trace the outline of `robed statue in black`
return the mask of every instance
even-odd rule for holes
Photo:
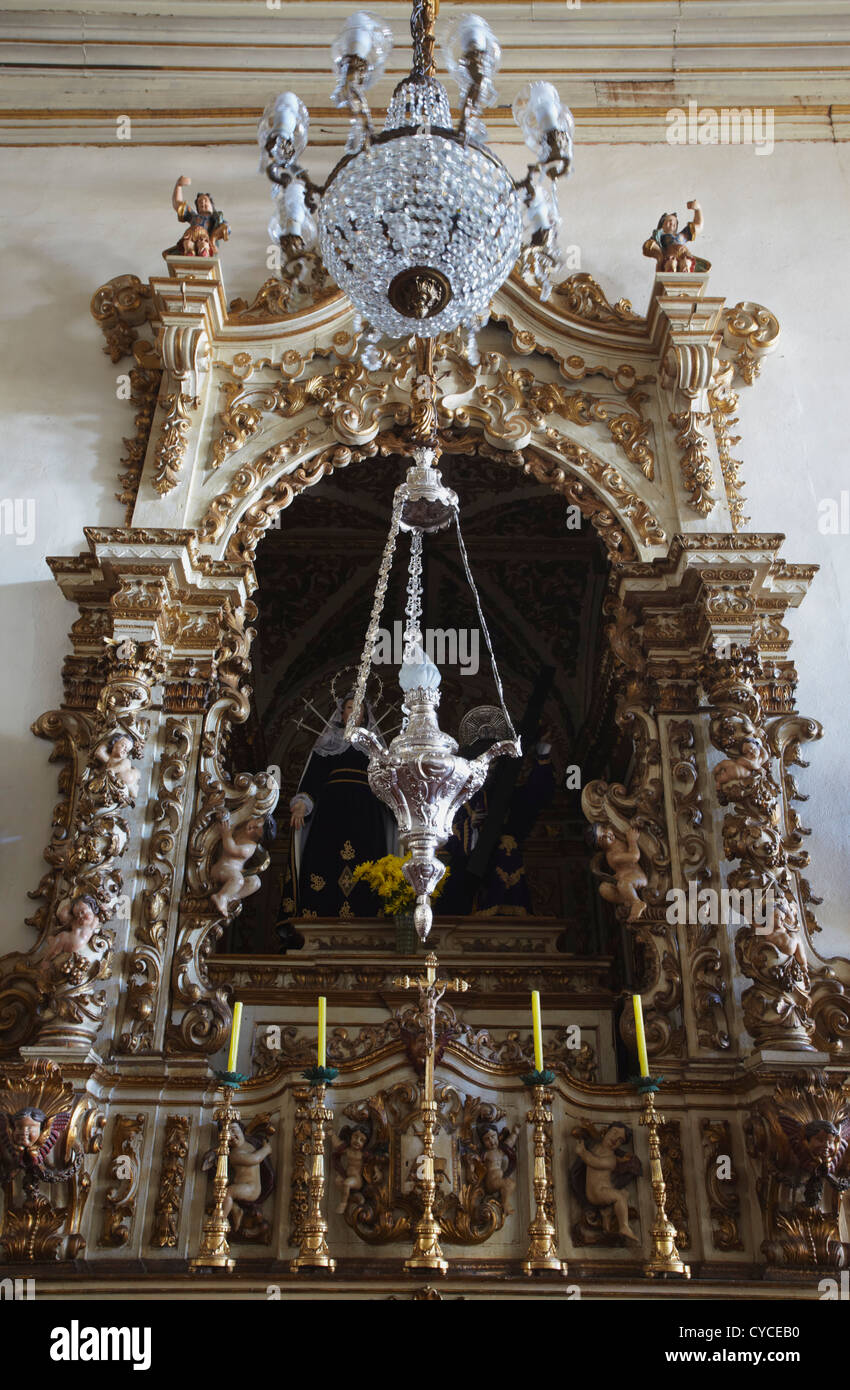
[[[303,918],[324,917],[377,917],[381,902],[366,883],[352,880],[356,865],[381,858],[392,850],[393,825],[388,813],[369,788],[367,773],[367,757],[345,739],[345,726],[354,701],[349,697],[337,700],[335,712],[314,745],[299,786],[290,803],[292,836],[292,876],[295,888],[294,903],[284,895],[283,907]]]

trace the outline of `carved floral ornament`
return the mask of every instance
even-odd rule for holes
[[[197,448],[197,427],[193,421],[200,390],[215,390],[222,373],[230,373],[209,466],[215,469],[265,427],[264,416],[293,417],[312,404],[325,432],[328,420],[342,445],[363,447],[388,425],[407,420],[409,348],[383,351],[381,368],[368,378],[356,359],[358,340],[351,330],[351,309],[339,292],[327,293],[311,273],[293,297],[275,292],[284,282],[268,281],[252,306],[237,300],[227,316],[217,260],[189,270],[177,260],[168,279],[154,279],[149,290],[131,277],[118,277],[97,292],[91,308],[108,337],[107,352],[132,351],[139,365],[130,374],[139,435],[128,443],[122,499],[129,503],[138,484],[140,443],[153,423],[151,354],[164,366],[157,437],[150,466],[151,486],[163,497],[177,485],[186,460]],[[606,436],[622,459],[627,485],[636,469],[651,482],[657,475],[657,428],[644,406],[654,398],[655,366],[667,359],[668,337],[689,367],[679,369],[680,406],[704,391],[726,366],[750,384],[779,335],[775,317],[761,306],[743,303],[721,313],[715,299],[696,341],[693,315],[680,318],[690,300],[701,304],[707,276],[665,276],[665,301],[674,305],[672,328],[658,317],[640,318],[624,300],[613,306],[588,274],[569,276],[546,306],[518,272],[494,300],[492,318],[507,324],[516,354],[552,360],[564,384],[512,366],[501,353],[488,352],[474,370],[451,338],[437,347],[441,396],[441,425],[481,429],[485,440],[506,451],[544,443],[543,434],[556,439],[590,427],[595,443]],[[740,463],[731,458],[727,417],[735,402],[726,376],[711,404],[711,418],[734,527],[742,525]],[[687,439],[682,464],[685,493],[702,516],[713,505],[711,463],[705,444],[680,418],[677,428]],[[601,394],[568,388],[596,377],[610,384]],[[138,340],[138,329],[152,318],[158,344]],[[655,502],[636,479],[630,489],[652,510]],[[331,371],[314,373],[320,359],[328,359]],[[288,300],[299,305],[293,312],[276,312]],[[267,374],[279,370],[280,385]]]

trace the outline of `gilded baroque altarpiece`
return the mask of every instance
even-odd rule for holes
[[[150,1292],[187,1285],[211,1191],[203,1157],[215,1146],[213,1065],[222,1066],[234,997],[246,1006],[245,1083],[238,1095],[244,1143],[265,1154],[270,1177],[231,1238],[234,1288],[280,1283],[287,1298],[313,1289],[309,1276],[289,1274],[307,1208],[307,1089],[300,1073],[315,1059],[315,996],[328,996],[332,1115],[326,1207],[336,1289],[358,1296],[411,1296],[399,1264],[411,1242],[418,1054],[389,923],[317,925],[300,951],[274,956],[215,955],[225,923],[209,898],[220,812],[235,822],[274,811],[280,788],[269,770],[229,766],[229,731],[250,713],[256,554],[266,531],[338,469],[368,470],[372,459],[404,454],[415,354],[402,343],[370,373],[361,365],[350,305],[314,265],[309,286],[269,280],[252,302],[227,302],[219,262],[169,256],[166,273],[145,284],[129,274],[100,287],[91,303],[111,360],[129,372],[136,422],[119,473],[126,525],[86,530],[83,553],[48,561],[74,612],[62,705],[33,723],[59,768],[59,795],[32,918],[33,947],[0,960],[1,1106],[65,1113],[47,1196],[27,1196],[13,1172],[4,1185],[3,1256],[10,1271],[49,1261],[48,1280],[71,1268],[92,1287],[145,1272]],[[586,783],[581,804],[588,821],[639,850],[636,897],[615,909],[636,956],[653,1072],[663,1072],[661,1147],[670,1216],[696,1282],[812,1297],[818,1271],[837,1267],[850,1249],[842,1204],[850,1102],[843,1051],[850,1033],[850,961],[821,959],[795,769],[822,728],[797,710],[786,611],[802,603],[816,568],[784,561],[781,536],[749,530],[734,431],[739,390],[754,387],[780,331],[772,312],[752,302],[727,307],[702,274],[657,274],[646,318],[624,301],[611,305],[589,274],[572,275],[546,301],[516,272],[496,297],[477,368],[451,340],[436,346],[439,438],[446,464],[461,454],[528,475],[578,511],[607,554],[605,651],[595,687],[633,750],[627,784]],[[534,1207],[529,1096],[519,1077],[532,1066],[527,992],[539,988],[545,1002],[544,1061],[554,1074],[544,1149],[557,1251],[582,1290],[641,1287],[653,1213],[638,1095],[617,1074],[610,961],[565,955],[544,923],[457,920],[434,929],[441,967],[469,981],[465,997],[442,1000],[437,1015],[438,1213],[451,1286],[463,1294],[519,1287]],[[783,908],[767,925],[669,919],[670,894],[709,888],[776,892]],[[576,1172],[577,1154],[598,1151],[615,1125],[627,1196],[619,1229]],[[526,1293],[565,1297],[563,1279],[524,1280]],[[92,922],[75,935],[68,905],[83,896]],[[615,903],[620,885],[599,855],[593,866]],[[623,1011],[622,1043],[634,1047],[633,1025]]]

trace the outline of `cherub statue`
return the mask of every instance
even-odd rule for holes
[[[491,1120],[479,1126],[478,1132],[481,1149],[479,1157],[484,1169],[483,1184],[486,1194],[497,1196],[502,1206],[505,1216],[513,1214],[512,1198],[516,1185],[516,1180],[512,1175],[516,1168],[516,1143],[520,1128],[517,1124],[509,1131],[504,1125],[501,1130]]]
[[[210,193],[200,193],[196,196],[194,212],[184,199],[182,190],[192,182],[187,176],[181,176],[176,182],[172,195],[172,205],[181,223],[189,223],[188,229],[174,246],[168,248],[163,254],[176,254],[206,256],[217,254],[218,242],[230,239],[230,228],[222,213],[216,209]],[[198,232],[204,233],[199,237]]]
[[[803,1198],[805,1206],[816,1207],[820,1204],[825,1181],[839,1193],[850,1190],[850,1173],[840,1171],[847,1168],[848,1148],[850,1141],[850,1116],[836,1122],[825,1118],[816,1118],[806,1121],[780,1110],[777,1117],[787,1143],[784,1154],[780,1154],[777,1168],[784,1179],[796,1185],[805,1179]]]
[[[710,263],[692,255],[687,248],[687,243],[693,241],[705,224],[700,204],[695,200],[687,202],[687,208],[693,212],[693,219],[679,232],[678,215],[670,212],[662,214],[652,234],[643,244],[643,255],[655,259],[658,272],[688,273],[710,269]]]
[[[56,913],[57,919],[63,929],[53,934],[48,941],[48,947],[42,962],[42,971],[55,956],[63,953],[74,954],[86,946],[99,925],[98,906],[96,899],[91,894],[79,894],[72,898],[66,898],[59,906]]]
[[[769,764],[770,756],[760,739],[753,734],[743,736],[740,742],[740,752],[736,758],[727,758],[720,761],[713,770],[717,792],[721,791],[728,785],[748,781],[758,772]]]
[[[235,1121],[231,1125],[230,1146],[228,1164],[229,1181],[222,1207],[225,1216],[229,1217],[232,1233],[238,1232],[249,1209],[259,1208],[274,1189],[275,1174],[270,1160],[271,1146],[260,1134],[246,1134],[241,1125]],[[215,1166],[216,1150],[210,1149],[204,1157],[201,1170],[206,1171]]]
[[[572,1189],[590,1205],[601,1209],[603,1229],[608,1234],[615,1233],[632,1242],[639,1243],[639,1238],[629,1225],[629,1204],[625,1188],[632,1178],[642,1175],[642,1164],[635,1154],[626,1154],[626,1145],[632,1142],[632,1130],[622,1122],[614,1122],[605,1127],[600,1136],[586,1126],[573,1130],[578,1157],[571,1170]]]
[[[333,1157],[335,1170],[334,1181],[341,1194],[336,1209],[337,1213],[344,1214],[352,1194],[361,1192],[363,1185],[363,1170],[366,1151],[370,1137],[369,1130],[363,1125],[345,1126],[341,1129],[338,1142],[334,1144]]]
[[[809,981],[808,962],[800,928],[799,915],[795,902],[781,891],[777,892],[770,890],[765,896],[765,920],[763,925],[757,926],[756,933],[773,944],[778,951],[792,959],[796,960],[806,985]]]
[[[622,834],[618,834],[610,823],[596,822],[588,829],[588,839],[592,847],[602,852],[615,881],[605,880],[599,884],[600,895],[607,901],[628,907],[628,915],[626,920],[630,923],[638,921],[646,912],[646,905],[640,897],[640,890],[648,886],[648,878],[640,863],[639,829],[628,825]]]
[[[104,765],[105,769],[125,787],[134,803],[138,791],[140,779],[140,771],[131,764],[130,757],[134,747],[133,739],[123,731],[112,735],[97,747],[94,757]]]
[[[9,1181],[19,1171],[22,1175],[25,1189],[33,1194],[37,1189],[38,1181],[56,1182],[65,1180],[77,1171],[82,1156],[76,1155],[69,1166],[60,1169],[47,1165],[46,1160],[70,1122],[70,1112],[64,1111],[49,1117],[40,1107],[28,1106],[10,1114],[0,1110],[0,1168],[3,1182]]]
[[[209,872],[213,884],[218,885],[217,891],[211,894],[211,901],[222,915],[227,916],[235,904],[256,892],[262,884],[259,875],[269,864],[268,854],[258,854],[259,847],[263,842],[270,843],[276,835],[276,823],[272,815],[250,817],[234,830],[230,830],[230,813],[221,809],[216,816],[221,829],[221,853]],[[246,875],[244,871],[256,855],[258,860],[250,866],[256,871]]]

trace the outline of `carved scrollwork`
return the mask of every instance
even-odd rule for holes
[[[188,443],[188,437],[191,421],[188,411],[196,411],[201,401],[178,390],[165,396],[163,402],[166,413],[163,419],[154,459],[155,465],[153,485],[158,494],[164,495],[177,486]]]
[[[156,1006],[162,979],[169,912],[177,869],[174,852],[186,786],[188,760],[191,752],[192,726],[188,718],[166,720],[162,759],[159,765],[159,788],[153,814],[153,824],[145,873],[148,883],[142,894],[142,920],[136,929],[136,944],[130,962],[128,994],[128,1011],[132,1017],[119,1040],[119,1051],[136,1054],[152,1049]]]
[[[715,385],[708,391],[708,401],[717,444],[719,459],[733,528],[736,532],[744,528],[751,519],[743,513],[744,497],[741,490],[743,483],[741,475],[742,462],[732,457],[731,450],[740,440],[740,436],[731,435],[730,431],[739,422],[734,413],[738,405],[738,396],[730,387],[731,370],[730,366],[725,371],[715,373]]]
[[[744,384],[751,385],[760,374],[762,359],[776,348],[780,332],[780,325],[775,315],[763,306],[752,302],[740,302],[723,310],[723,341],[726,346],[736,351],[735,366]]]
[[[701,517],[707,516],[716,504],[716,499],[712,494],[715,482],[705,429],[711,418],[710,414],[700,411],[685,410],[681,412],[670,412],[669,419],[676,432],[676,442],[683,451],[680,461],[683,482],[689,494],[688,505]]]
[[[112,1153],[110,1165],[110,1175],[115,1185],[106,1192],[102,1233],[98,1245],[108,1247],[119,1247],[128,1243],[135,1214],[141,1168],[141,1154],[145,1125],[145,1116],[141,1114],[134,1116],[118,1114],[115,1118],[112,1131]]]
[[[130,352],[138,336],[136,331],[139,326],[153,319],[155,311],[151,288],[134,275],[122,275],[113,278],[96,291],[91,301],[91,314],[103,331],[106,341],[105,351],[114,364]]]
[[[632,308],[630,301],[622,298],[612,305],[607,299],[601,287],[589,273],[583,272],[572,275],[554,287],[553,298],[559,307],[563,306],[566,312],[578,318],[597,323],[612,323],[623,326],[640,325],[645,321]]]
[[[215,656],[219,697],[206,714],[201,736],[197,800],[188,838],[184,895],[181,903],[177,943],[172,963],[173,1009],[167,1044],[169,1052],[215,1052],[222,1045],[230,1020],[227,992],[211,987],[205,967],[227,917],[241,910],[238,896],[220,900],[227,885],[214,861],[221,844],[225,817],[231,834],[258,822],[263,825],[277,804],[280,786],[270,773],[240,773],[230,782],[223,765],[223,742],[229,720],[244,721],[250,709],[250,646],[255,632],[248,624],[257,612],[251,602],[238,609],[228,603],[221,612],[221,640]],[[253,879],[268,866],[268,855],[259,854],[250,872]]]
[[[725,857],[740,862],[728,875],[729,887],[741,893],[740,914],[748,924],[737,932],[735,942],[736,959],[744,975],[753,982],[742,996],[745,1024],[757,1045],[809,1049],[814,1026],[810,1013],[810,983],[793,868],[806,862],[796,851],[793,827],[783,826],[781,790],[770,771],[771,753],[756,682],[762,673],[755,648],[735,648],[726,659],[710,653],[703,662],[702,678],[712,709],[709,732],[713,744],[728,755],[713,769],[719,802],[734,808],[725,815],[722,828]],[[783,749],[794,741],[790,727],[782,734]]]
[[[116,862],[126,851],[129,829],[122,811],[135,804],[140,778],[130,759],[140,758],[147,734],[147,723],[138,719],[138,711],[150,702],[152,686],[164,667],[158,643],[106,638],[107,677],[99,698],[97,715],[91,729],[87,761],[80,777],[70,836],[57,855],[53,914],[58,925],[46,943],[39,967],[41,1040],[59,1046],[87,1049],[97,1035],[106,1007],[106,991],[95,989],[98,982],[109,977],[114,932],[106,926],[117,912],[122,881]]]
[[[705,1185],[712,1225],[712,1241],[715,1248],[724,1252],[743,1250],[744,1246],[739,1227],[741,1202],[737,1189],[737,1173],[732,1165],[731,1127],[727,1120],[703,1118],[700,1125],[704,1156]]]
[[[151,1240],[153,1245],[160,1247],[175,1247],[177,1243],[186,1172],[185,1168],[191,1123],[190,1116],[168,1115],[165,1120],[159,1184],[155,1204]]]
[[[677,829],[677,848],[682,875],[690,883],[702,884],[710,880],[706,834],[694,724],[689,720],[671,720],[667,728],[673,808]],[[718,945],[718,924],[709,920],[703,921],[699,913],[688,917],[689,974],[699,1041],[702,1046],[723,1050],[730,1049],[731,1043],[726,1005],[726,986],[722,957]]]

